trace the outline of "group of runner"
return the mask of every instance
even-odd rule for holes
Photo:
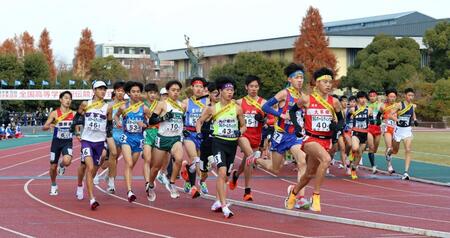
[[[234,215],[226,201],[227,185],[231,191],[236,188],[240,176],[244,174],[244,201],[252,201],[251,180],[253,169],[259,166],[276,174],[280,173],[287,151],[293,156],[298,171],[297,184],[287,187],[286,209],[302,208],[320,212],[320,189],[335,151],[341,149],[342,166],[348,166],[353,179],[357,178],[356,169],[367,142],[369,146],[369,158],[376,171],[374,160],[380,138],[380,131],[384,132],[386,144],[386,158],[390,163],[391,155],[397,152],[400,140],[404,140],[408,160],[404,177],[408,175],[412,134],[410,128],[412,123],[416,123],[413,103],[414,91],[407,89],[405,102],[395,103],[396,91],[390,91],[386,94],[388,99],[385,104],[378,104],[376,92],[358,92],[355,100],[349,97],[349,106],[344,97],[337,99],[331,95],[334,77],[331,69],[323,68],[315,71],[310,82],[313,87],[312,93],[304,93],[305,70],[302,65],[291,63],[284,70],[288,85],[267,101],[258,95],[262,79],[250,74],[245,80],[246,96],[235,101],[236,83],[231,77],[219,77],[213,82],[207,82],[204,78],[194,77],[189,83],[192,95],[181,101],[182,84],[178,80],[170,81],[159,91],[157,85],[152,83],[145,85],[132,81],[114,83],[111,103],[104,102],[107,86],[102,80],[93,82],[93,100],[83,101],[76,112],[71,111],[72,96],[69,90],[60,94],[61,107],[51,113],[43,129],[54,128],[50,159],[51,195],[58,195],[56,175],[62,175],[72,159],[72,135],[81,141],[81,164],[78,169],[78,184],[76,195],[79,200],[84,199],[84,184],[88,192],[90,209],[94,210],[100,205],[94,195],[94,182],[99,168],[108,169],[106,179],[108,193],[116,193],[115,180],[117,173],[117,162],[121,155],[124,161],[124,177],[129,203],[137,199],[132,187],[134,166],[143,157],[143,172],[147,199],[151,202],[156,200],[155,180],[164,185],[174,199],[180,197],[175,183],[179,175],[184,181],[183,190],[194,198],[208,193],[206,180],[212,167],[216,167],[216,199],[210,210],[221,212],[228,218]],[[311,201],[305,198],[305,186],[315,177]],[[234,164],[238,146],[244,155],[239,166],[235,169]],[[391,164],[388,171],[393,172]]]

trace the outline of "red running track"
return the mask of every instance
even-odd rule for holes
[[[200,198],[192,199],[183,193],[179,199],[171,199],[167,191],[161,186],[156,185],[157,200],[151,204],[146,200],[141,177],[135,179],[133,185],[138,198],[137,203],[129,204],[125,198],[125,187],[122,179],[118,178],[116,195],[109,195],[102,190],[105,186],[103,181],[94,193],[101,204],[97,211],[89,211],[88,200],[78,201],[74,197],[76,183],[75,176],[78,165],[79,151],[75,150],[74,161],[62,178],[58,178],[59,195],[55,197],[48,196],[49,185],[48,168],[49,142],[35,145],[26,146],[0,151],[0,183],[2,187],[0,226],[0,237],[20,237],[24,236],[45,237],[53,235],[68,237],[92,236],[101,237],[145,237],[149,236],[176,237],[198,236],[219,237],[238,235],[261,237],[280,237],[284,236],[305,237],[419,237],[414,235],[378,229],[374,229],[282,215],[236,206],[231,207],[236,216],[231,219],[223,219],[222,214],[209,211],[212,201]],[[450,203],[448,199],[450,192],[448,188],[412,182],[406,182],[381,176],[377,179],[365,178],[353,181],[342,178],[343,171],[333,168],[331,173],[339,176],[326,179],[322,192],[322,214],[332,216],[371,221],[443,231],[450,231]],[[256,170],[252,188],[255,199],[254,203],[282,208],[286,189],[295,179],[291,166],[287,166],[277,178],[261,170]],[[244,192],[241,187],[229,193],[229,197],[240,201]],[[215,176],[211,173],[208,182],[210,194],[214,193]],[[142,162],[139,161],[134,171],[134,176],[142,176]],[[123,162],[119,161],[119,176],[123,174]],[[306,194],[312,193],[309,186]],[[75,143],[75,147],[79,149],[79,144]],[[361,172],[362,177],[369,176]],[[178,187],[183,184],[178,180]]]

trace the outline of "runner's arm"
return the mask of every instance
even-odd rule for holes
[[[283,117],[281,113],[281,112],[274,110],[273,107],[274,105],[278,105],[279,102],[284,100],[284,99],[286,96],[286,90],[279,91],[276,95],[268,100],[267,101],[262,107],[263,111],[266,113],[273,115],[277,117],[281,117],[284,119],[288,119]],[[289,114],[282,114],[285,115],[284,117]]]
[[[333,108],[334,108],[337,119],[336,126],[334,130],[337,132],[342,130],[345,124],[345,121],[343,116],[341,112],[341,104],[338,99],[334,98],[333,99]]]
[[[239,131],[241,136],[242,135],[243,135],[247,129],[245,121],[243,114],[243,110],[242,109],[240,106],[237,106],[237,114],[239,122],[240,127]]]
[[[51,128],[53,124],[52,123],[56,118],[56,111],[52,111],[49,116],[42,129],[42,130],[46,131],[50,129]]]

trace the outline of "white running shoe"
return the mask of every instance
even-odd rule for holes
[[[401,179],[404,180],[409,180],[410,178],[408,173],[406,172],[405,172],[402,177]]]
[[[391,174],[395,173],[395,171],[390,161],[388,164],[388,172]]]
[[[79,200],[83,200],[84,196],[84,190],[83,192],[84,187],[82,186],[77,186],[76,195],[77,199]]]
[[[174,199],[178,198],[180,196],[174,184],[168,183],[170,184],[166,185],[166,189],[170,192],[170,197]]]
[[[222,211],[224,215],[225,218],[230,218],[234,215],[232,211],[229,209],[228,205],[224,205],[226,206],[222,206]]]
[[[155,201],[156,197],[156,194],[154,190],[154,186],[152,189],[149,185],[148,183],[146,186],[147,197],[148,201],[152,202]]]
[[[160,171],[159,170],[157,177],[157,181],[162,184],[165,185],[170,183],[165,173],[164,173]]]
[[[339,164],[338,167],[339,169],[343,169],[345,166],[343,164]]]
[[[217,200],[216,200],[211,207],[211,211],[217,212],[221,212],[222,210],[221,202]]]
[[[60,176],[64,175],[65,171],[65,167],[63,165],[62,167],[60,163],[57,167],[57,174]]]
[[[128,190],[127,197],[128,201],[131,203],[135,201],[136,199],[136,197],[134,193],[130,190],[129,192]]]
[[[58,186],[56,185],[53,186],[52,184],[51,189],[49,195],[52,196],[57,196],[58,194]]]
[[[111,194],[114,194],[115,192],[115,186],[114,177],[110,177],[108,180],[108,184],[107,182],[108,185],[107,192]]]
[[[377,172],[377,168],[378,167],[374,166],[372,168],[372,174],[376,174]]]
[[[91,199],[90,200],[90,206],[91,210],[96,210],[96,208],[100,205],[96,200],[95,198]]]

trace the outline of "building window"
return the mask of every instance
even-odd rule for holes
[[[125,49],[123,48],[119,48],[118,52],[120,53],[118,54],[125,54]]]
[[[135,54],[135,48],[130,48],[129,50],[129,54]]]
[[[105,54],[107,55],[112,54],[112,48],[110,47],[105,47]]]
[[[140,54],[145,54],[145,49],[141,48],[140,50]]]

